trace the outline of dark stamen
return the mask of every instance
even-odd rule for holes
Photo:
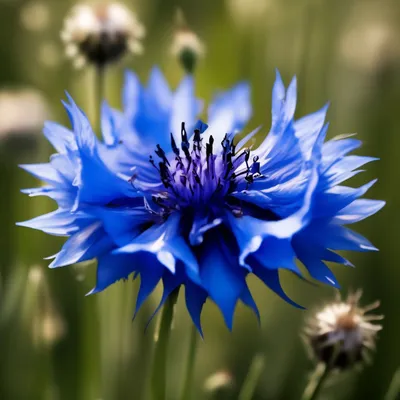
[[[155,152],[163,161],[163,162],[169,166],[170,166],[169,162],[164,151],[160,146],[161,145],[157,144],[157,150]]]
[[[177,155],[175,156],[179,157],[180,153],[179,149],[176,144],[175,140],[172,133],[171,134],[171,145],[173,152]]]

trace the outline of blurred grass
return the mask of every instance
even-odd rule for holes
[[[382,399],[400,362],[397,343],[400,333],[398,282],[400,278],[397,230],[400,224],[398,176],[400,81],[400,3],[396,0],[271,0],[181,1],[141,0],[129,5],[136,10],[148,29],[145,55],[117,66],[108,74],[106,94],[113,105],[119,106],[122,74],[125,67],[133,68],[145,81],[152,65],[159,64],[175,86],[183,74],[176,63],[167,53],[176,5],[181,7],[192,27],[207,43],[208,53],[196,72],[198,95],[208,101],[215,90],[227,88],[240,79],[250,80],[253,90],[254,116],[247,129],[270,125],[270,96],[275,67],[279,68],[286,83],[296,73],[299,84],[298,115],[314,111],[329,100],[330,137],[343,133],[356,132],[365,144],[358,154],[373,155],[382,159],[368,166],[367,172],[353,180],[355,185],[378,176],[380,182],[371,190],[370,197],[387,200],[387,207],[377,215],[357,225],[356,229],[367,236],[380,249],[379,253],[350,255],[357,269],[333,266],[345,292],[350,288],[364,287],[364,302],[382,299],[381,311],[386,317],[373,364],[357,374],[349,374],[340,378],[338,384],[326,391],[326,399]],[[67,328],[66,334],[48,348],[34,346],[31,328],[21,321],[22,305],[27,294],[28,267],[35,264],[47,265],[43,257],[56,253],[62,241],[37,232],[15,227],[14,223],[53,209],[53,204],[43,198],[29,199],[18,192],[20,187],[34,187],[38,183],[16,167],[17,163],[45,161],[52,151],[42,136],[37,136],[12,145],[3,139],[0,144],[0,222],[4,232],[0,236],[1,319],[0,332],[0,399],[64,399],[101,400],[136,399],[145,389],[154,323],[144,335],[144,326],[157,300],[157,295],[143,309],[135,321],[131,322],[137,283],[119,283],[97,296],[83,297],[94,283],[94,265],[87,266],[82,281],[79,270],[70,269],[44,270],[52,298]],[[228,333],[215,306],[207,303],[203,316],[205,340],[199,344],[195,386],[196,399],[207,398],[201,387],[208,376],[219,370],[229,370],[236,380],[230,398],[236,398],[254,354],[265,353],[265,368],[258,386],[256,399],[297,399],[302,390],[311,367],[298,336],[305,314],[286,305],[252,277],[250,282],[262,315],[261,330],[251,312],[242,306],[238,307],[233,333]],[[21,22],[21,14],[32,2],[1,0],[0,82],[2,87],[34,87],[45,94],[55,120],[67,123],[60,101],[67,89],[81,106],[87,104],[86,73],[73,71],[62,55],[59,31],[64,16],[72,2],[40,1],[49,12],[48,22],[42,30],[30,31]],[[190,321],[180,299],[170,354],[169,399],[177,399],[183,373]],[[299,302],[311,309],[334,294],[329,288],[314,288],[285,275],[285,289]]]

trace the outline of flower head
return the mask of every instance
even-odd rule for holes
[[[101,67],[105,65],[119,60],[128,50],[139,55],[142,51],[142,46],[140,41],[144,36],[145,32],[144,28],[135,15],[122,4],[114,2],[94,5],[93,6],[80,4],[73,8],[70,15],[65,19],[64,29],[61,34],[62,39],[65,43],[67,56],[73,59],[76,66],[79,67],[83,65],[87,62]]]
[[[360,290],[349,295],[346,301],[341,300],[339,296],[336,301],[326,305],[323,309],[316,313],[309,322],[306,332],[306,339],[316,359],[327,364],[332,363],[333,368],[344,369],[353,366],[366,358],[368,351],[374,350],[377,333],[382,329],[382,325],[374,324],[373,321],[382,319],[383,315],[365,315],[370,311],[379,307],[379,301],[364,307],[360,307],[358,303],[362,293]]]
[[[203,57],[205,53],[205,46],[196,34],[196,33],[190,30],[180,10],[178,10],[177,17],[177,26],[175,32],[171,49],[171,53],[178,59],[185,70],[189,73],[193,72],[199,58]]]
[[[360,146],[360,142],[352,138],[324,142],[327,126],[324,122],[327,107],[299,120],[294,120],[296,100],[296,79],[286,90],[278,72],[273,92],[271,129],[257,148],[250,142],[258,129],[238,141],[235,135],[241,131],[251,115],[248,86],[242,83],[216,97],[208,109],[208,125],[196,120],[202,106],[195,97],[193,77],[185,77],[175,92],[171,91],[162,74],[154,69],[147,87],[143,87],[134,74],[128,72],[123,92],[123,112],[117,112],[104,103],[102,115],[103,141],[98,140],[85,115],[70,98],[65,106],[72,122],[72,131],[54,123],[47,123],[44,132],[57,151],[48,164],[22,165],[24,169],[46,182],[46,186],[25,191],[32,196],[45,195],[57,201],[58,210],[20,224],[56,235],[70,237],[49,266],[58,267],[97,258],[97,281],[92,293],[101,291],[114,282],[132,274],[142,277],[136,307],[137,310],[162,279],[165,291],[160,304],[179,286],[184,285],[188,311],[199,330],[202,305],[210,297],[220,309],[228,326],[232,326],[235,307],[239,300],[259,313],[246,282],[247,274],[254,274],[286,301],[297,306],[285,293],[280,284],[279,269],[285,269],[302,276],[295,259],[304,264],[312,278],[335,287],[339,285],[324,260],[349,265],[335,250],[376,250],[367,240],[343,226],[367,217],[380,209],[384,202],[359,199],[373,183],[354,189],[339,184],[357,173],[357,168],[374,159],[367,157],[347,156],[348,152]]]

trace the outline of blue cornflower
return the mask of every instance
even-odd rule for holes
[[[21,166],[47,184],[43,187],[27,190],[30,195],[45,195],[57,201],[58,210],[20,224],[52,234],[70,237],[49,266],[58,267],[97,258],[97,281],[92,293],[101,291],[111,284],[132,274],[141,278],[136,307],[137,311],[162,279],[164,291],[160,306],[175,289],[184,284],[187,308],[199,331],[202,305],[210,297],[221,310],[227,325],[231,329],[236,304],[239,300],[259,313],[246,282],[246,276],[251,272],[286,301],[297,306],[285,293],[280,285],[279,270],[286,269],[303,276],[295,261],[300,259],[313,279],[338,287],[336,279],[324,261],[350,265],[336,250],[377,250],[367,240],[344,226],[372,215],[384,205],[382,201],[359,199],[374,182],[355,189],[340,184],[359,172],[358,168],[374,158],[347,155],[362,143],[349,137],[324,142],[328,126],[325,122],[326,107],[295,122],[294,117],[296,102],[296,78],[286,90],[278,72],[273,89],[271,129],[257,148],[249,143],[258,129],[238,141],[235,137],[251,117],[249,87],[243,83],[216,97],[208,110],[208,124],[196,120],[201,110],[201,102],[195,98],[193,78],[186,77],[175,92],[171,91],[162,74],[154,69],[147,87],[143,87],[134,74],[128,72],[123,92],[123,112],[117,112],[104,103],[102,111],[102,141],[97,139],[85,115],[70,98],[65,106],[72,123],[72,131],[54,123],[46,123],[44,133],[57,151],[47,164]]]

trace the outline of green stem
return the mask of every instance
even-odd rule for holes
[[[316,8],[315,0],[305,0],[303,7],[302,28],[303,31],[301,33],[300,56],[298,68],[298,75],[301,80],[302,86],[306,92],[309,88],[307,87],[308,81],[308,75],[311,57],[312,44],[313,34],[315,26]],[[307,109],[306,102],[303,97],[301,104],[302,104],[302,109]]]
[[[105,96],[105,83],[106,71],[104,66],[97,66],[92,70],[88,70],[89,74],[91,90],[89,92],[89,98],[88,96],[90,114],[89,117],[94,131],[98,133],[100,129],[101,125],[101,104]]]
[[[105,96],[105,67],[103,66],[97,66],[96,69],[96,106],[98,109],[99,115],[100,117],[101,104]],[[100,121],[100,118],[98,118],[98,121]]]
[[[157,334],[151,375],[150,388],[152,400],[166,400],[166,373],[169,338],[173,321],[174,309],[178,297],[179,289],[176,289],[168,298],[164,304]]]
[[[396,400],[400,394],[400,367],[395,373],[390,384],[388,391],[385,397],[385,400]]]
[[[185,373],[184,384],[181,397],[181,400],[190,400],[192,391],[193,383],[193,375],[195,363],[197,346],[197,339],[199,335],[196,328],[194,324],[192,324],[190,337],[189,346],[188,360]]]
[[[305,390],[301,399],[304,400],[313,400],[317,399],[320,392],[322,388],[332,369],[330,365],[321,363],[317,365],[317,366]]]
[[[250,368],[240,392],[238,399],[241,400],[251,400],[255,392],[257,384],[264,367],[264,356],[259,354],[253,358]]]

